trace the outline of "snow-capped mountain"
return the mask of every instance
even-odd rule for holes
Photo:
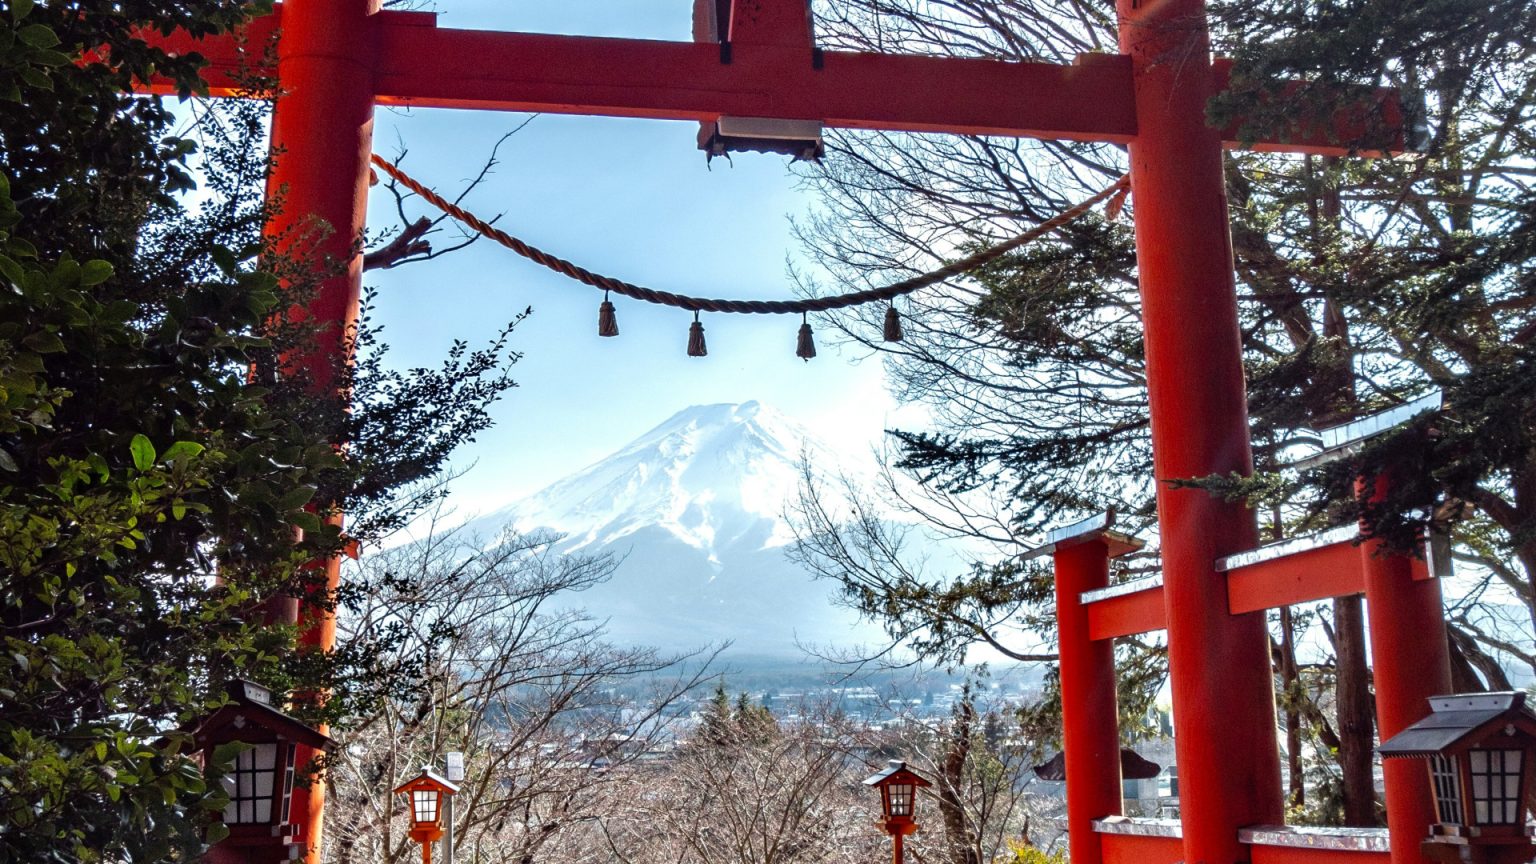
[[[572,548],[609,545],[646,527],[662,528],[680,541],[717,559],[721,553],[745,543],[759,548],[784,545],[793,539],[782,519],[784,507],[798,495],[800,458],[803,450],[825,457],[827,451],[806,429],[774,409],[755,402],[694,406],[683,410],[603,460],[504,510],[521,528],[544,527],[570,534]]]
[[[801,454],[811,454],[813,464],[837,464],[839,472],[869,476],[873,468],[858,469],[859,458],[836,453],[796,422],[759,402],[688,407],[603,459],[522,500],[472,521],[466,528],[488,538],[509,525],[521,531],[552,530],[565,536],[559,548],[567,553],[612,554],[622,559],[611,581],[583,593],[576,602],[608,621],[613,639],[677,649],[730,639],[737,657],[786,657],[800,654],[795,642],[850,645],[876,636],[831,599],[833,584],[815,581],[784,555],[794,537],[784,516],[799,494]]]

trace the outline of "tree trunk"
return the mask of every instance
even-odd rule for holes
[[[1472,635],[1449,623],[1447,623],[1447,633],[1452,662],[1453,686],[1456,692],[1506,691],[1515,689],[1495,656],[1489,655]]]
[[[1338,756],[1342,777],[1344,824],[1353,827],[1370,827],[1378,824],[1376,809],[1372,756],[1374,731],[1373,704],[1369,689],[1366,659],[1363,599],[1360,595],[1351,595],[1333,600],[1337,658],[1336,712],[1340,743]]]
[[[1536,464],[1528,464],[1526,468],[1518,472],[1513,487],[1515,525],[1506,526],[1513,536],[1525,539],[1515,545],[1515,557],[1524,571],[1527,581],[1527,591],[1522,599],[1526,605],[1534,631],[1536,631],[1536,537],[1531,532],[1536,519],[1531,515],[1536,509]],[[1533,670],[1536,670],[1536,663],[1532,663]]]
[[[1299,671],[1295,650],[1295,627],[1292,609],[1283,605],[1279,610],[1280,640],[1276,648],[1275,667],[1280,681],[1279,706],[1282,712],[1285,730],[1287,785],[1287,809],[1299,811],[1305,804],[1305,777],[1301,757],[1302,719],[1298,702],[1303,696],[1299,689]],[[1284,516],[1277,502],[1271,506],[1269,514],[1271,542],[1276,542],[1285,538]]]
[[[1293,810],[1299,810],[1305,806],[1305,780],[1301,756],[1301,715],[1297,704],[1299,672],[1295,654],[1294,625],[1291,607],[1284,606],[1279,609],[1281,630],[1279,668],[1282,691],[1281,706],[1284,718],[1287,759],[1288,789],[1288,807]]]
[[[1378,825],[1372,758],[1374,739],[1374,707],[1369,688],[1363,596],[1353,595],[1333,599],[1335,646],[1337,656],[1335,697],[1343,800],[1344,822],[1346,826],[1363,827]],[[1312,214],[1315,248],[1320,260],[1334,246],[1341,210],[1335,157],[1323,158],[1323,176],[1318,178],[1318,200]],[[1319,372],[1318,393],[1338,407],[1351,412],[1356,404],[1353,370],[1346,353],[1340,353],[1338,362]],[[1322,326],[1324,336],[1350,347],[1348,320],[1332,301],[1325,303]],[[1314,405],[1314,415],[1328,416],[1333,405]],[[1306,164],[1311,177],[1313,160],[1309,155]]]
[[[968,760],[975,714],[971,695],[967,689],[954,714],[950,738],[945,751],[941,768],[942,776],[938,791],[939,805],[944,826],[950,864],[979,864],[979,855],[966,819],[960,795],[964,785],[964,771]]]

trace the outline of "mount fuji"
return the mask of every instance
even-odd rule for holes
[[[814,464],[837,464],[842,474],[873,476],[874,466],[833,450],[784,414],[757,402],[695,406],[684,409],[607,457],[556,482],[537,493],[466,523],[467,530],[487,539],[510,527],[523,532],[549,530],[564,536],[556,548],[565,553],[611,554],[620,560],[611,580],[581,593],[574,601],[607,622],[610,639],[622,643],[645,644],[676,650],[730,639],[729,658],[777,661],[803,658],[802,644],[850,646],[880,638],[879,630],[832,601],[835,585],[817,581],[786,557],[786,547],[794,541],[784,511],[798,499],[802,456]]]

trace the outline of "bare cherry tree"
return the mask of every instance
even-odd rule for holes
[[[854,864],[877,857],[883,838],[871,823],[876,810],[858,782],[867,772],[865,763],[854,755],[861,735],[854,725],[829,710],[801,710],[794,718],[772,719],[761,706],[739,705],[734,712],[712,721],[708,715],[670,759],[635,769],[628,786],[609,789],[624,796],[624,809],[602,826],[605,848],[626,864]]]
[[[443,530],[419,542],[373,555],[358,565],[356,577],[375,589],[371,602],[339,623],[355,641],[389,638],[402,645],[378,676],[404,683],[336,734],[340,746],[328,770],[327,859],[336,862],[407,861],[419,854],[405,835],[402,808],[390,791],[425,765],[441,765],[446,751],[464,752],[468,774],[456,799],[456,845],[496,860],[532,862],[608,804],[600,789],[623,774],[619,769],[663,745],[670,738],[667,710],[700,680],[711,656],[664,655],[650,649],[618,647],[604,642],[601,625],[578,608],[580,591],[609,578],[615,562],[610,557],[560,554],[554,547],[558,537],[509,533],[489,542]]]

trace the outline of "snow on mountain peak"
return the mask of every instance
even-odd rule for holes
[[[784,545],[793,539],[782,515],[799,493],[799,463],[803,453],[824,455],[831,452],[802,426],[771,407],[750,400],[739,404],[696,405],[682,410],[612,454],[504,510],[521,529],[548,528],[568,534],[571,547],[607,544],[646,527],[659,527],[690,546],[706,551],[712,561],[730,549],[746,551]]]

